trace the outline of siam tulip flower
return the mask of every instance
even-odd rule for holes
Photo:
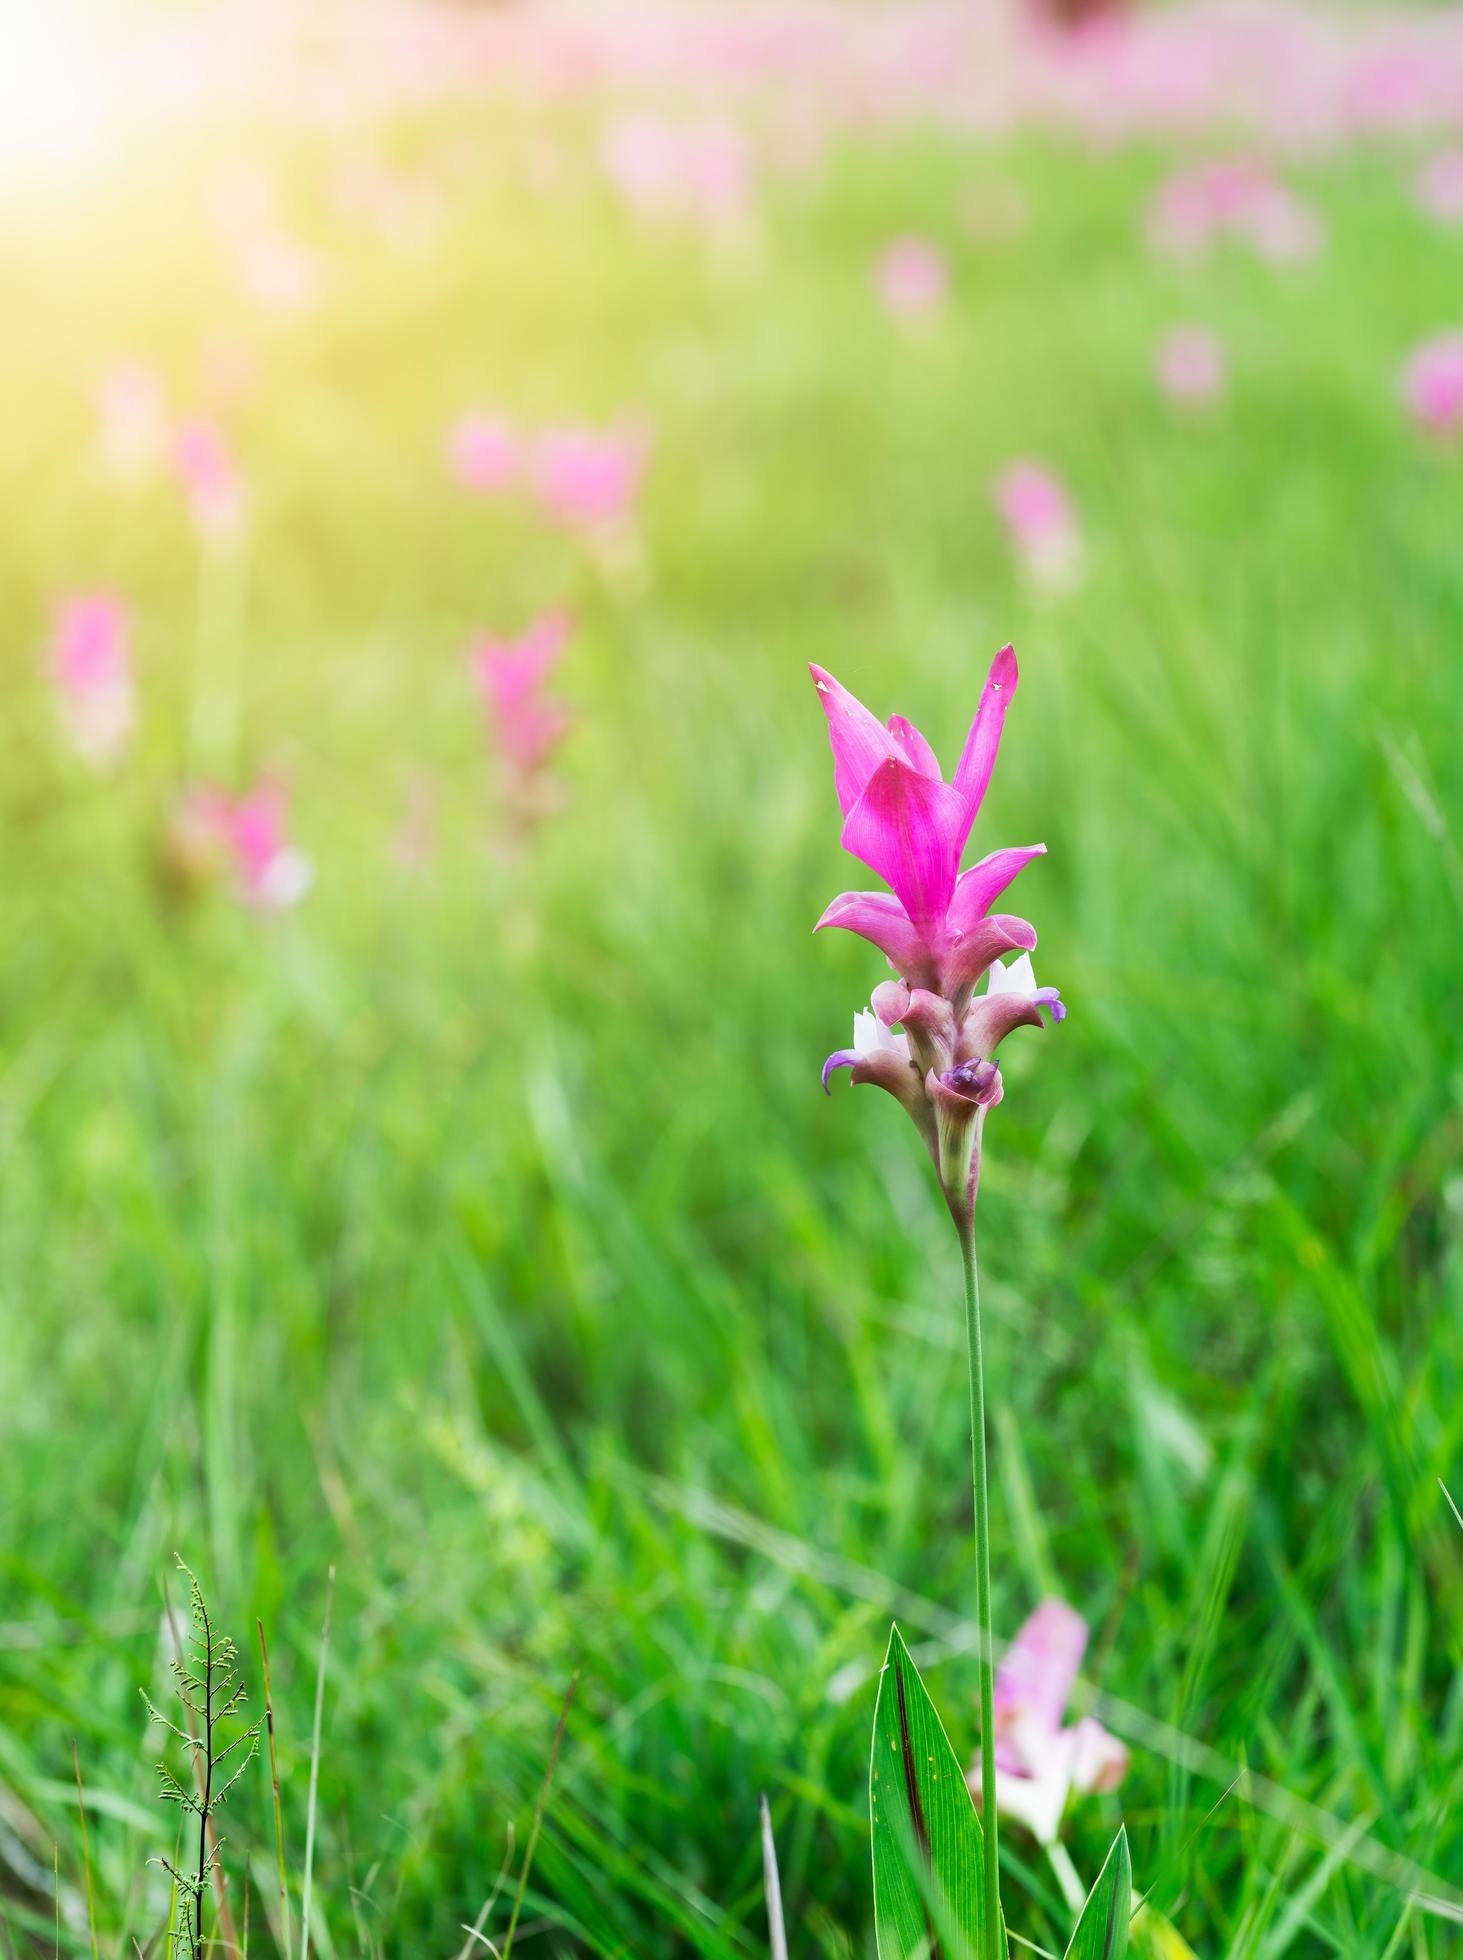
[[[723,226],[744,219],[748,209],[750,174],[745,140],[735,126],[719,118],[678,124],[654,115],[639,113],[622,118],[612,126],[604,145],[604,167],[617,190],[640,217],[657,220],[691,219],[708,226]]]
[[[1463,333],[1450,333],[1438,337],[1418,348],[1406,364],[1402,381],[1402,394],[1407,407],[1418,425],[1430,434],[1442,437],[1456,435],[1463,426]]]
[[[130,623],[126,604],[113,593],[95,592],[71,596],[61,605],[55,621],[50,650],[50,670],[67,735],[78,755],[95,767],[114,764],[125,750],[134,723],[134,695],[129,656]]]
[[[899,977],[876,988],[869,1010],[856,1017],[854,1047],[833,1053],[823,1067],[824,1089],[834,1071],[847,1067],[855,1084],[874,1083],[897,1097],[913,1119],[931,1153],[956,1222],[973,1212],[980,1113],[1000,1099],[1001,1083],[994,1051],[1017,1025],[1041,1026],[1041,1008],[1056,1022],[1066,1013],[1056,989],[1037,987],[1028,958],[1037,936],[1027,920],[990,909],[1024,867],[1046,850],[1042,844],[993,851],[963,873],[958,868],[995,763],[1004,717],[1019,678],[1014,653],[1008,646],[994,660],[952,782],[946,783],[927,740],[901,715],[883,724],[823,668],[811,668],[828,719],[845,848],[891,885],[892,892],[844,892],[828,906],[817,925],[852,931],[880,948]],[[1022,955],[1009,969],[999,959],[1006,952]]]
[[[994,1677],[996,1800],[1001,1814],[1025,1825],[1045,1848],[1053,1846],[1070,1796],[1116,1789],[1129,1766],[1129,1751],[1091,1716],[1064,1728],[1065,1711],[1089,1636],[1084,1619],[1062,1600],[1050,1599],[1041,1603],[1018,1631]],[[972,1769],[971,1788],[979,1802],[979,1778]]]
[[[1239,237],[1274,264],[1293,262],[1314,256],[1325,240],[1319,215],[1278,180],[1266,163],[1243,157],[1182,168],[1161,187],[1150,209],[1147,234],[1157,250],[1192,255],[1221,236]]]
[[[1037,584],[1052,591],[1069,590],[1081,579],[1082,543],[1074,513],[1064,485],[1040,463],[1018,460],[997,477],[994,493],[996,506],[1025,570]]]
[[[876,269],[876,285],[886,307],[895,318],[908,322],[929,320],[941,310],[947,298],[949,280],[947,264],[939,250],[923,238],[907,236],[894,241],[883,254]]]
[[[101,453],[109,473],[122,481],[135,481],[157,466],[165,452],[167,420],[162,388],[154,373],[137,362],[119,361],[104,376],[97,401]]]
[[[1158,351],[1156,370],[1160,387],[1171,400],[1186,405],[1204,405],[1215,401],[1223,390],[1225,379],[1225,359],[1222,345],[1211,331],[1201,326],[1186,326],[1174,330],[1162,343]]]
[[[447,452],[449,467],[457,482],[469,492],[486,495],[501,492],[511,485],[521,466],[521,442],[505,420],[473,412],[461,418],[448,433]]]
[[[286,794],[281,784],[264,778],[238,799],[222,790],[205,786],[190,791],[183,801],[174,824],[171,853],[176,867],[192,880],[202,875],[217,858],[223,857],[232,868],[236,892],[242,902],[258,910],[283,910],[299,902],[312,886],[314,874],[310,860],[286,842]]]
[[[184,422],[175,433],[173,459],[195,528],[207,539],[225,539],[236,535],[243,525],[244,501],[242,478],[221,428],[211,421],[197,418]]]
[[[1463,225],[1463,150],[1449,149],[1430,158],[1417,175],[1416,196],[1419,207],[1428,215],[1448,226]]]
[[[565,528],[600,537],[625,531],[642,483],[650,443],[643,432],[633,429],[612,429],[601,432],[587,427],[560,427],[541,434],[532,457],[533,480],[539,498],[549,518]]]
[[[517,641],[501,641],[484,636],[475,643],[472,653],[473,668],[490,717],[490,727],[504,765],[506,793],[511,813],[519,820],[539,815],[552,803],[545,780],[546,765],[570,725],[568,708],[545,695],[545,686],[567,643],[573,624],[567,613],[558,610],[538,618]]]

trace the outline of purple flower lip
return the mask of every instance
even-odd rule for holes
[[[1001,1086],[1000,1070],[996,1062],[976,1059],[962,1063],[945,1071],[939,1079],[942,1086],[955,1095],[981,1105],[986,1105],[994,1100]]]

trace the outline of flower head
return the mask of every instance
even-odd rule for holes
[[[1202,405],[1214,401],[1223,390],[1225,375],[1224,350],[1214,334],[1200,325],[1177,328],[1163,341],[1158,351],[1156,370],[1160,387],[1171,400],[1186,405]]]
[[[998,477],[993,491],[996,507],[1024,569],[1037,584],[1053,590],[1067,589],[1079,581],[1082,564],[1082,541],[1070,499],[1062,482],[1044,466],[1027,459],[1010,464]]]
[[[1418,348],[1409,359],[1403,374],[1402,389],[1405,404],[1418,425],[1432,435],[1451,436],[1463,428],[1463,333],[1444,334]]]
[[[509,425],[500,418],[474,413],[462,417],[448,433],[447,458],[451,473],[464,489],[475,494],[490,494],[502,491],[511,485],[521,465],[521,442]]]
[[[129,656],[130,623],[127,607],[119,597],[106,591],[73,595],[62,604],[56,616],[50,647],[49,666],[65,730],[78,755],[96,767],[115,763],[125,749],[134,721],[134,695]]]
[[[632,429],[595,430],[576,426],[547,430],[537,441],[532,461],[533,477],[539,499],[551,519],[565,528],[594,535],[623,529],[631,515],[640,487],[650,446],[644,432]]]
[[[185,796],[174,825],[172,853],[176,865],[190,880],[206,872],[222,857],[232,868],[236,892],[242,902],[261,911],[289,908],[304,898],[314,880],[311,861],[287,843],[286,826],[287,795],[281,783],[263,778],[237,799],[224,790],[209,786],[196,787]]]
[[[222,538],[234,535],[242,527],[244,499],[242,479],[227,440],[217,424],[200,418],[184,422],[174,434],[173,462],[195,527],[205,537]]]
[[[897,318],[912,321],[928,319],[937,314],[945,302],[948,286],[948,269],[944,258],[937,248],[922,238],[909,236],[897,239],[885,250],[877,265],[877,288],[888,311]]]
[[[1114,1789],[1128,1769],[1128,1749],[1090,1716],[1064,1728],[1065,1711],[1087,1643],[1088,1629],[1082,1617],[1062,1601],[1051,1598],[1041,1603],[1018,1631],[996,1673],[994,1693],[996,1796],[999,1812],[1026,1825],[1043,1845],[1054,1841],[1070,1795]],[[970,1781],[974,1796],[980,1797],[978,1771],[972,1770]]]
[[[504,764],[509,801],[518,816],[536,814],[544,803],[543,771],[570,724],[569,709],[546,694],[548,681],[562,654],[573,626],[569,614],[559,610],[539,617],[517,641],[480,637],[472,649],[473,670],[489,714],[490,728]]]
[[[844,892],[827,907],[817,926],[850,930],[880,948],[899,977],[876,988],[869,1011],[856,1019],[854,1047],[829,1056],[822,1079],[847,1066],[855,1083],[873,1082],[896,1096],[911,1114],[936,1164],[951,1210],[960,1220],[972,1205],[980,1123],[1003,1092],[994,1050],[1017,1025],[1041,1026],[1041,1008],[1056,1022],[1066,1013],[1055,988],[1037,988],[1028,957],[1037,935],[1026,920],[990,909],[1026,864],[1046,850],[1042,844],[994,851],[963,872],[958,867],[995,764],[1004,718],[1019,677],[1014,652],[1007,646],[994,659],[952,781],[945,782],[931,746],[914,725],[898,714],[884,724],[821,667],[811,669],[827,718],[846,849],[886,881],[891,892]],[[1000,963],[1005,953],[1021,955],[1009,968]],[[977,995],[978,982],[989,973],[987,990]]]

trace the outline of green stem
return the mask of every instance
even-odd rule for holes
[[[975,1531],[977,1554],[977,1617],[980,1640],[981,1752],[982,1817],[985,1857],[985,1960],[1001,1960],[998,1838],[994,1736],[994,1663],[991,1602],[989,1512],[982,1332],[973,1215],[957,1221],[964,1270]]]

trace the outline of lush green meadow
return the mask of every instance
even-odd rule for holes
[[[795,1954],[871,1955],[866,1757],[879,1659],[897,1616],[963,1758],[977,1747],[959,1258],[916,1140],[886,1099],[817,1082],[881,966],[862,941],[809,928],[849,883],[811,658],[880,710],[906,710],[952,763],[995,648],[1014,640],[1023,676],[976,844],[1049,843],[1014,895],[1071,1010],[1060,1031],[1013,1038],[987,1144],[979,1232],[988,1323],[997,1632],[1055,1591],[1094,1626],[1085,1674],[1134,1757],[1122,1789],[1076,1807],[1066,1842],[1085,1880],[1126,1820],[1137,1881],[1201,1956],[1448,1955],[1459,1928],[1407,1904],[1411,1884],[1463,1892],[1463,1540],[1439,1484],[1463,1485],[1463,1023],[1459,1016],[1463,455],[1416,432],[1396,396],[1402,360],[1457,314],[1463,246],[1412,207],[1407,148],[1356,148],[1294,170],[1328,231],[1316,258],[1278,267],[1225,242],[1191,261],[1151,252],[1142,216],[1173,149],[1023,134],[997,144],[917,128],[835,138],[819,170],[761,182],[750,223],[722,238],[637,223],[603,177],[597,114],[456,103],[404,112],[370,140],[438,193],[434,223],[396,243],[341,215],[332,138],[261,123],[140,147],[107,172],[7,193],[0,216],[6,416],[0,439],[0,917],[0,1950],[90,1952],[71,1739],[78,1741],[99,1951],[154,1951],[175,1820],[152,1798],[163,1586],[181,1552],[239,1645],[258,1710],[257,1615],[269,1634],[297,1950],[314,1680],[329,1568],[336,1577],[314,1831],[314,1952],[451,1956],[521,1846],[570,1674],[580,1679],[518,1939],[528,1952],[726,1960],[767,1951],[756,1797],[770,1795]],[[655,431],[632,557],[604,561],[512,500],[465,496],[441,460],[447,426],[483,404],[531,423],[640,417]],[[221,348],[251,369],[228,413],[250,493],[243,541],[201,549],[165,476],[121,491],[95,467],[92,392],[119,353],[147,360],[185,403]],[[577,626],[555,689],[577,718],[553,765],[563,806],[508,849],[467,644],[564,600]],[[168,816],[186,783],[279,773],[316,885],[295,910],[267,916],[160,874]],[[135,615],[138,739],[115,772],[88,772],[59,741],[43,656],[52,602],[87,585],[123,592]],[[324,270],[318,305],[281,316],[243,298],[214,210],[219,167],[262,158]],[[1082,584],[1046,594],[1022,577],[991,503],[993,477],[1014,455],[1040,456],[1068,485],[1086,541]],[[268,1952],[276,1851],[266,1762],[225,1813],[231,1904]],[[1187,319],[1212,326],[1230,357],[1224,399],[1185,413],[1154,385],[1155,345]],[[905,231],[948,254],[949,303],[922,326],[888,317],[871,268]],[[1011,1930],[1060,1953],[1069,1923],[1052,1872],[1014,1828],[1002,1839]],[[394,843],[413,794],[431,798],[431,847],[406,863]],[[501,1943],[511,1884],[482,1927]]]

